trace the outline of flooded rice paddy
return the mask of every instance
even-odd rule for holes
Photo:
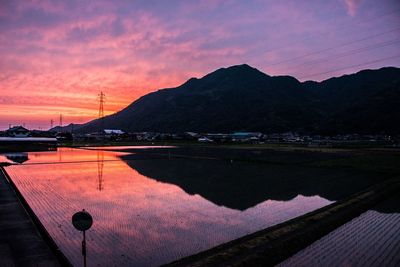
[[[82,265],[81,246],[82,234],[73,228],[70,217],[76,212],[84,209],[92,214],[95,223],[87,233],[88,266],[155,266],[173,261],[264,228],[280,223],[324,206],[369,185],[368,179],[341,171],[336,171],[296,166],[291,167],[276,165],[205,160],[162,158],[141,158],[126,152],[62,148],[57,151],[20,153],[1,157],[19,164],[6,167],[8,173],[31,207],[67,258],[76,266]]]
[[[290,266],[317,266],[381,266],[400,266],[400,195],[379,204],[375,209],[370,210],[335,230],[280,264],[279,267]]]

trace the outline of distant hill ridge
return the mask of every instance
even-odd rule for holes
[[[349,75],[333,78],[320,82],[309,81],[301,82],[290,76],[270,76],[246,64],[216,70],[199,79],[193,77],[178,87],[158,90],[141,97],[122,110],[103,119],[104,128],[116,128],[128,131],[181,132],[189,131],[200,132],[222,132],[245,131],[278,132],[293,131],[330,134],[345,133],[400,133],[400,68],[387,67],[376,70],[365,70]],[[100,124],[98,119],[87,123],[74,126],[74,130],[81,133],[97,131]]]

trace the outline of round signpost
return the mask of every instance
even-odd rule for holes
[[[85,231],[87,230],[91,227],[93,223],[93,219],[91,215],[86,211],[83,209],[84,210],[75,213],[72,217],[72,223],[74,227],[78,230],[83,232],[82,250],[82,254],[84,259],[84,267],[86,267],[86,248]]]

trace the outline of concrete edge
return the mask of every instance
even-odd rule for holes
[[[43,225],[21,193],[6,171],[3,166],[0,166],[0,171],[1,171],[15,193],[19,201],[33,223],[39,233],[52,252],[53,252],[61,266],[69,267],[73,266],[67,258],[62,252],[57,245]]]

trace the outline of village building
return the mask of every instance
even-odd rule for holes
[[[256,132],[236,132],[231,135],[233,143],[234,142],[254,142],[258,141],[262,137],[262,133]]]
[[[125,133],[122,130],[118,129],[104,129],[104,133],[107,135],[114,136],[122,135]]]
[[[26,137],[30,136],[30,131],[27,129],[21,126],[15,126],[13,127],[12,127],[7,130],[6,131],[7,136],[12,137]]]

